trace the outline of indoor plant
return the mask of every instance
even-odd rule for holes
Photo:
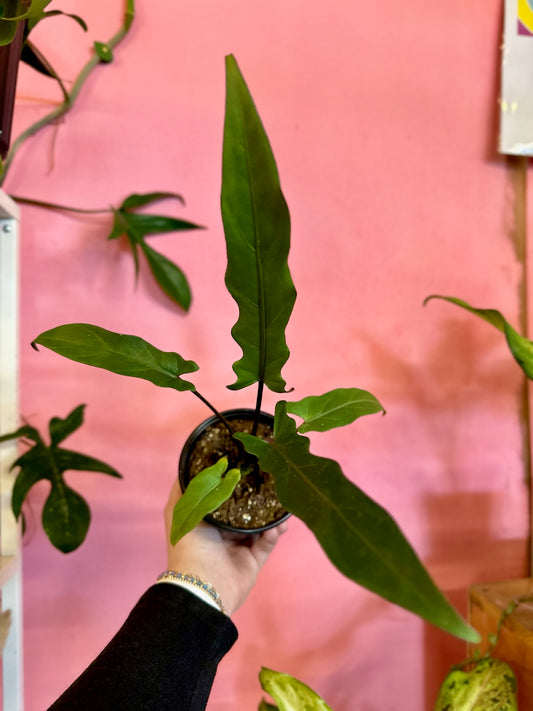
[[[229,389],[239,389],[257,383],[256,413],[250,433],[235,433],[247,453],[257,456],[261,470],[272,475],[279,499],[286,510],[302,519],[310,527],[333,564],[351,580],[464,639],[477,640],[478,636],[450,606],[389,514],[346,478],[335,461],[310,454],[306,431],[322,431],[353,422],[357,417],[383,410],[371,393],[348,387],[297,401],[282,399],[276,404],[273,436],[267,441],[255,435],[264,386],[281,395],[287,392],[281,370],[289,355],[284,333],[296,296],[287,262],[290,240],[290,221],[271,148],[245,83],[232,56],[226,58],[227,85],[221,204],[228,258],[225,284],[239,306],[239,316],[231,334],[242,349],[242,358],[233,365],[237,380]],[[220,413],[182,376],[197,370],[197,363],[172,352],[163,352],[136,336],[117,334],[89,324],[67,324],[42,333],[34,340],[33,347],[44,346],[70,359],[124,375],[142,378],[160,386],[193,393],[221,418]],[[190,508],[184,513],[179,505],[174,520],[174,540],[207,511],[229,496],[241,473],[221,456],[191,501],[187,495],[182,498]],[[292,414],[303,419],[298,428]]]

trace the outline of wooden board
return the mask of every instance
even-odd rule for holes
[[[493,652],[494,656],[508,663],[512,668],[517,678],[518,686],[518,706],[521,711],[533,710],[533,577],[521,580],[505,581],[472,586],[469,595],[469,621],[479,631],[484,641],[478,646],[471,645],[469,651],[470,656],[478,648],[483,654],[489,646],[488,635],[496,633],[501,614],[512,600],[524,596],[531,596],[532,600],[520,604],[512,615],[505,619],[498,642]]]

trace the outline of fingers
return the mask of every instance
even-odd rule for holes
[[[286,521],[279,525],[264,532],[250,547],[251,550],[259,566],[263,565],[279,540],[280,536],[284,534],[288,529],[288,522]]]

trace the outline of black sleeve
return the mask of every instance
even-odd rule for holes
[[[237,630],[229,618],[185,589],[170,583],[158,583],[150,588],[140,599],[117,634],[94,661],[48,710],[53,711],[80,709],[87,711],[176,711],[204,711],[218,664],[237,638]]]

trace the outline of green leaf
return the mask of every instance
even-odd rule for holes
[[[194,372],[199,368],[193,361],[185,361],[178,353],[161,351],[146,341],[136,336],[118,334],[90,324],[67,324],[44,332],[35,339],[32,345],[39,344],[74,361],[101,368],[125,376],[141,378],[161,387],[167,387],[180,391],[195,391],[195,386],[188,381],[181,379],[182,374]]]
[[[132,235],[138,240],[149,235],[180,231],[203,229],[203,227],[185,220],[167,216],[127,212],[119,210],[122,218],[122,223],[126,228],[121,234],[127,233]]]
[[[51,492],[43,507],[42,520],[43,527],[52,544],[65,554],[78,548],[85,539],[90,522],[90,510],[85,500],[62,481],[61,485],[53,485]]]
[[[5,434],[0,436],[0,442],[8,441],[12,439],[21,438],[26,438],[31,440],[36,443],[40,443],[41,439],[39,434],[37,430],[29,425],[23,425],[17,430],[11,433]]]
[[[265,700],[263,698],[260,703],[258,709],[258,711],[279,711],[278,707],[274,705],[269,703]]]
[[[469,671],[454,669],[447,676],[440,690],[434,711],[517,711],[516,684],[516,678],[510,666],[500,660],[489,657],[481,660]]]
[[[145,206],[145,205],[167,199],[176,199],[183,205],[185,204],[182,196],[176,193],[171,192],[159,191],[160,192],[155,192],[140,194],[132,194],[125,199],[120,207],[121,210],[129,210]]]
[[[53,480],[53,472],[50,468],[51,462],[49,455],[48,448],[42,444],[38,444],[29,450],[15,461],[11,468],[19,467],[20,469],[13,486],[11,505],[14,516],[18,520],[21,513],[22,505],[29,491],[35,483],[43,479]]]
[[[361,416],[378,413],[385,410],[373,395],[367,391],[355,388],[337,389],[319,396],[310,396],[296,402],[287,402],[287,412],[300,416],[304,421],[298,428],[298,432],[303,433],[310,431],[324,431],[349,424]]]
[[[129,214],[117,209],[112,208],[114,219],[111,231],[107,238],[109,240],[117,239],[124,235],[129,235],[130,231],[130,224],[128,220]],[[138,242],[140,238],[135,234],[134,242]]]
[[[237,484],[240,480],[240,472],[237,468],[227,471],[228,465],[228,457],[222,457],[213,465],[203,470],[193,477],[187,486],[185,491],[174,507],[171,529],[170,541],[173,546],[185,535],[195,527],[208,514],[214,511],[231,496]]]
[[[116,470],[102,461],[83,454],[62,448],[58,448],[54,450],[54,456],[57,467],[62,471],[70,470],[99,472],[107,474],[117,478],[123,478],[121,474]]]
[[[50,447],[44,444],[38,431],[28,425],[22,427],[13,434],[32,438],[36,443],[14,462],[10,469],[19,468],[13,487],[11,505],[15,517],[19,520],[23,503],[31,488],[39,481],[45,479],[51,483],[51,491],[43,509],[42,520],[44,529],[53,545],[64,552],[69,552],[79,546],[85,538],[90,520],[90,511],[84,499],[65,484],[63,473],[68,470],[96,471],[121,478],[119,473],[104,462],[73,451],[60,448],[57,445],[83,424],[83,413],[85,405],[79,405],[65,418],[53,417],[48,425],[51,438]]]
[[[84,413],[85,405],[82,404],[75,408],[65,419],[54,417],[50,420],[49,429],[52,446],[56,446],[65,439],[82,425],[84,420]]]
[[[178,266],[161,254],[154,250],[143,240],[139,245],[145,255],[153,275],[160,287],[166,294],[186,311],[189,309],[191,301],[191,293],[189,285],[184,273]]]
[[[109,63],[113,61],[113,54],[112,50],[110,46],[106,44],[101,42],[95,41],[94,46],[95,51],[100,60],[105,63]]]
[[[235,437],[243,442],[246,450],[258,457],[261,468],[274,476],[277,493],[284,507],[303,521],[312,531],[332,563],[347,577],[393,603],[399,605],[455,635],[469,641],[479,641],[479,635],[456,612],[436,586],[397,525],[387,512],[344,476],[337,462],[310,454],[308,438],[297,434],[295,422],[286,413],[286,403],[280,400],[276,407],[274,438],[270,443],[243,433],[236,433]]]
[[[262,689],[272,696],[278,705],[279,711],[332,711],[331,707],[315,692],[308,686],[294,677],[284,673],[279,672],[263,667],[259,675]]]
[[[266,134],[249,92],[234,57],[230,55],[226,59],[226,100],[223,153],[223,169],[221,203],[228,258],[225,280],[228,290],[239,306],[239,316],[231,334],[242,350],[242,358],[232,365],[238,380],[229,388],[240,389],[261,380],[274,392],[285,392],[285,383],[280,371],[290,355],[285,340],[285,329],[292,311],[296,296],[287,261],[290,244],[290,216],[280,185],[276,163]]]
[[[463,300],[453,297],[437,295],[431,295],[425,299],[424,305],[432,299],[441,299],[457,305],[467,310],[488,322],[502,332],[505,336],[509,348],[513,356],[524,372],[529,379],[533,379],[533,342],[518,334],[498,310],[490,309],[482,309],[473,307]]]
[[[86,22],[79,15],[64,12],[60,10],[52,10],[52,11],[36,13],[28,19],[27,24],[26,36],[30,33],[41,20],[60,15],[67,17],[73,20],[87,33],[88,28]]]

